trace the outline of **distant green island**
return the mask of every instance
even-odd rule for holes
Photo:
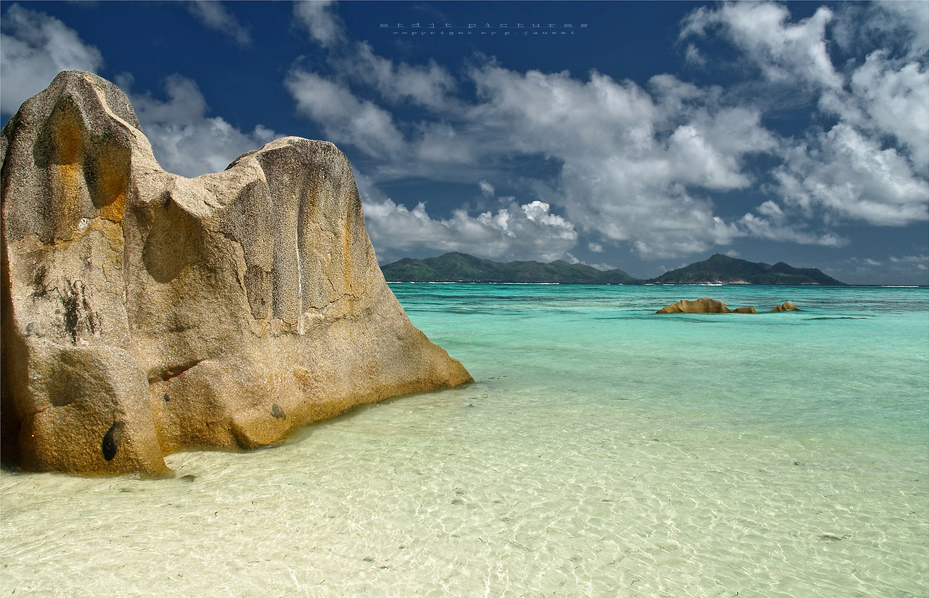
[[[573,264],[560,260],[545,264],[535,261],[517,261],[502,263],[453,251],[438,257],[422,259],[405,258],[381,267],[388,282],[473,282],[498,283],[621,284],[731,284],[847,286],[814,268],[796,268],[780,261],[773,265],[752,262],[717,254],[706,260],[667,272],[654,279],[638,279],[619,269],[603,271],[583,264]]]

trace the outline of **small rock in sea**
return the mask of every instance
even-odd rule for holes
[[[794,311],[800,311],[791,301],[787,301],[782,304],[777,306],[769,311],[773,312]]]
[[[658,314],[673,313],[732,313],[732,311],[721,301],[706,297],[702,297],[694,301],[683,299],[673,304],[668,305],[657,311]]]
[[[197,476],[196,476],[192,474],[188,474],[181,477],[180,476],[180,480],[190,483],[194,481],[195,480]]]

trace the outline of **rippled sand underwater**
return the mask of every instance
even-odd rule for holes
[[[517,285],[392,285],[414,323],[467,366],[478,382],[467,387],[394,399],[305,429],[282,446],[248,453],[191,452],[167,458],[177,477],[168,480],[96,479],[2,472],[0,483],[0,596],[397,596],[627,596],[631,597],[832,596],[915,597],[929,595],[929,289],[868,289],[521,286]],[[654,316],[659,306],[704,294],[761,310],[792,299],[800,313]]]

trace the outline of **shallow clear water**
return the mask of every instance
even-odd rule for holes
[[[603,287],[524,285],[392,284],[413,322],[467,366],[477,382],[466,387],[390,400],[302,430],[283,446],[249,453],[197,452],[170,456],[175,480],[86,479],[46,474],[0,473],[0,596],[573,596],[686,597],[775,596],[912,597],[929,595],[929,289],[769,287]],[[764,310],[791,299],[802,312],[747,315],[653,315],[664,304],[705,295]]]

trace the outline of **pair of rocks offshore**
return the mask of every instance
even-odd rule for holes
[[[472,380],[466,369],[411,324],[384,280],[365,229],[361,203],[347,158],[331,143],[289,137],[237,158],[225,171],[190,179],[165,172],[157,163],[127,97],[113,84],[87,72],[61,72],[47,89],[24,103],[3,129],[0,139],[2,210],[2,357],[0,418],[3,460],[29,470],[90,474],[167,473],[164,455],[191,447],[254,448],[278,441],[295,427],[335,415],[351,407],[398,395],[453,386]]]

